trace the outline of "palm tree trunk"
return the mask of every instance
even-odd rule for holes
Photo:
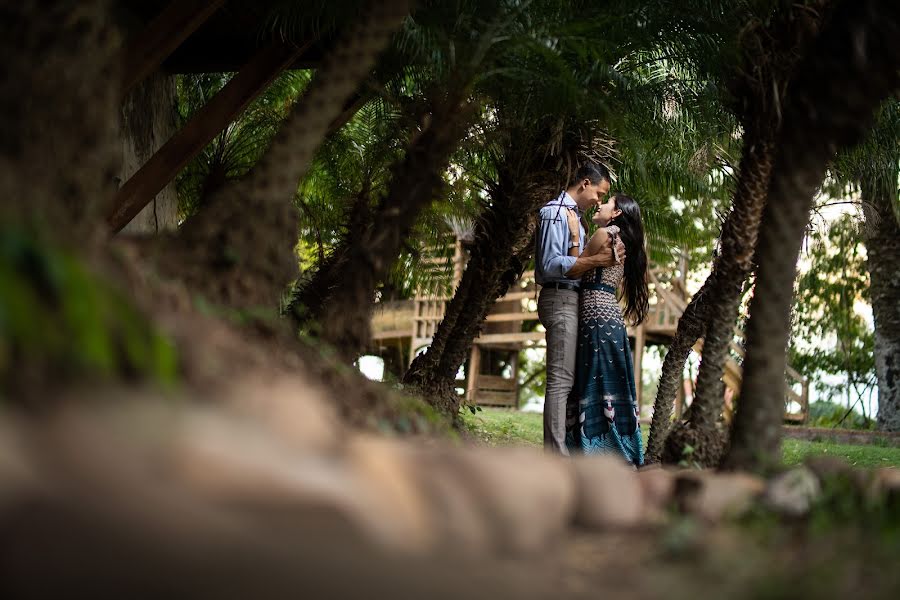
[[[717,419],[721,410],[724,393],[723,371],[733,333],[743,285],[752,270],[753,252],[766,199],[766,191],[773,161],[773,147],[769,136],[748,132],[745,137],[737,188],[734,195],[732,209],[723,226],[719,252],[706,285],[708,291],[702,296],[705,306],[703,320],[705,324],[702,357],[697,380],[697,392],[691,405],[690,418],[684,423],[677,424],[668,441],[662,459],[667,462],[677,462],[687,444],[694,448],[692,460],[706,466],[717,465],[725,450],[725,434],[717,429]],[[696,340],[679,341],[679,346],[690,348]],[[680,374],[684,363],[672,365]]]
[[[728,468],[763,470],[779,463],[784,387],[783,383],[796,262],[814,195],[824,176],[827,164],[838,148],[856,142],[869,126],[876,106],[900,86],[900,47],[895,43],[900,35],[900,7],[896,3],[845,1],[838,3],[810,53],[797,68],[790,95],[783,108],[785,126],[782,131],[762,229],[756,249],[757,279],[750,310],[747,338],[748,344],[741,398],[733,428],[731,446],[723,464]]]
[[[183,228],[181,252],[201,252],[198,262],[219,267],[211,293],[233,305],[274,304],[284,287],[296,272],[297,264],[293,251],[297,237],[297,215],[292,203],[298,184],[334,120],[340,116],[346,103],[372,69],[378,56],[386,46],[408,12],[409,0],[371,1],[365,15],[354,19],[352,26],[325,58],[308,90],[297,104],[259,163],[244,179],[226,187],[212,200],[207,210],[187,222]]]
[[[506,294],[510,288],[521,276],[528,258],[533,254],[534,236],[536,225],[535,219],[527,219],[518,227],[509,243],[513,250],[504,262],[493,256],[484,261],[485,245],[489,251],[496,249],[496,243],[486,242],[490,239],[505,243],[502,236],[482,238],[486,241],[481,247],[480,257],[472,272],[472,280],[478,283],[471,288],[477,293],[469,295],[469,300],[448,337],[437,371],[445,382],[451,382],[469,354],[474,338],[478,336],[488,313],[496,300]],[[459,409],[459,397],[454,393],[452,397],[455,403],[450,406],[451,414],[455,414]],[[482,272],[482,279],[477,279],[477,272]]]
[[[121,144],[118,138],[119,73],[116,58],[120,41],[119,33],[110,19],[110,2],[102,0],[49,0],[45,2],[5,2],[0,21],[0,53],[4,75],[0,80],[0,151],[0,215],[3,221],[30,224],[83,251],[100,241],[99,215],[113,194],[121,153]]]
[[[520,277],[525,263],[533,250],[534,221],[531,215],[535,203],[533,197],[520,192],[514,179],[506,177],[493,189],[491,207],[476,223],[474,247],[462,278],[428,349],[415,359],[404,377],[404,383],[414,386],[438,409],[451,416],[456,415],[460,407],[460,399],[455,390],[456,373],[464,362],[488,312],[496,299],[506,293],[510,285]]]
[[[433,200],[443,184],[442,174],[447,165],[450,155],[459,142],[469,122],[472,106],[462,106],[466,93],[466,86],[450,86],[451,95],[438,101],[424,128],[411,143],[402,162],[395,166],[389,190],[377,209],[372,226],[360,231],[354,244],[350,247],[339,293],[333,294],[325,309],[321,324],[324,339],[333,344],[346,359],[353,359],[369,345],[371,336],[370,319],[377,284],[384,280],[401,251],[403,242],[408,236],[421,210]]]
[[[868,268],[870,276],[870,295],[875,324],[875,363],[878,382],[878,425],[881,430],[893,432],[900,431],[900,224],[894,208],[898,196],[897,183],[898,173],[897,158],[894,154],[886,168],[861,181],[862,198],[865,221],[864,234],[866,243]]]
[[[299,284],[292,294],[286,312],[298,327],[304,327],[322,322],[327,305],[343,280],[352,247],[355,243],[355,234],[373,226],[374,215],[370,207],[371,199],[370,188],[367,182],[347,208],[344,214],[344,219],[347,224],[347,229],[338,244],[329,254],[325,254],[320,242],[318,266],[312,276]]]
[[[661,461],[664,446],[669,435],[673,404],[678,388],[683,382],[684,367],[693,346],[704,334],[706,326],[706,315],[708,308],[706,298],[712,284],[709,277],[699,291],[695,294],[678,321],[676,334],[667,351],[662,368],[653,410],[649,438],[645,455],[645,462],[650,463]]]
[[[146,163],[161,146],[177,131],[176,88],[174,76],[155,72],[137,83],[123,99],[120,113],[123,153],[120,180],[123,184]],[[176,229],[178,220],[178,200],[175,182],[171,180],[122,230],[127,233],[146,233],[155,234]]]
[[[689,316],[704,321],[702,325],[689,324],[684,331],[701,332],[704,342],[694,399],[684,420],[666,438],[665,429],[650,432],[649,459],[661,458],[665,462],[677,462],[688,445],[693,448],[692,460],[705,465],[717,465],[727,446],[726,434],[716,426],[724,395],[723,372],[734,330],[743,285],[752,269],[754,252],[774,159],[774,142],[782,123],[780,105],[787,90],[787,84],[800,56],[804,55],[820,26],[825,10],[825,0],[815,0],[779,13],[764,30],[758,24],[743,37],[744,65],[730,82],[732,93],[740,102],[735,106],[745,130],[739,177],[730,213],[722,227],[719,253],[704,287],[705,293],[694,300],[705,303]],[[654,408],[654,423],[663,428],[668,424],[675,389],[690,349],[701,335],[679,340],[682,331],[680,327],[672,347],[678,351],[671,361],[665,360],[663,376],[667,385],[660,386]]]

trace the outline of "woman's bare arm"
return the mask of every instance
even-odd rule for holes
[[[599,228],[590,239],[584,251],[581,256],[595,256],[599,254],[607,254],[611,249],[610,239],[614,237],[616,246],[613,258],[618,257],[618,263],[624,262],[626,256],[624,243],[623,243],[616,227],[612,236],[606,228]],[[602,265],[606,267],[612,265]]]
[[[603,249],[608,249],[610,246],[610,236],[605,228],[601,227],[596,230],[596,231],[590,239],[581,256],[592,256],[598,254]]]

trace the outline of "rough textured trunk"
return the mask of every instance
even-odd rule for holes
[[[447,165],[450,155],[459,142],[469,122],[472,106],[462,106],[466,94],[464,86],[451,86],[449,96],[437,100],[425,126],[411,142],[402,161],[393,168],[393,176],[387,193],[376,209],[372,225],[358,233],[354,244],[350,246],[342,276],[341,292],[331,296],[322,318],[321,327],[323,338],[335,346],[344,357],[353,360],[369,345],[371,336],[370,323],[376,285],[383,280],[401,252],[403,243],[408,236],[420,213],[436,196],[443,183],[442,174]]]
[[[339,289],[344,277],[351,250],[356,241],[357,234],[373,225],[374,215],[370,206],[370,191],[367,186],[357,194],[344,213],[347,229],[340,241],[332,251],[323,257],[320,246],[320,260],[315,272],[298,284],[290,299],[287,312],[298,327],[317,326],[322,323],[328,302]]]
[[[783,110],[785,125],[781,133],[763,228],[756,248],[757,276],[747,331],[747,351],[740,405],[734,423],[730,450],[725,460],[725,467],[762,470],[779,463],[784,387],[783,383],[796,262],[814,195],[825,174],[826,165],[838,148],[855,142],[864,134],[879,103],[900,86],[900,47],[895,43],[900,35],[900,4],[871,1],[838,2],[809,56],[799,65]]]
[[[691,406],[690,417],[686,422],[677,424],[666,444],[662,459],[666,462],[678,462],[687,444],[695,449],[691,459],[705,466],[717,466],[726,448],[726,435],[717,426],[724,390],[722,376],[734,330],[743,284],[752,269],[754,248],[766,199],[766,191],[772,166],[773,150],[769,135],[758,135],[748,132],[745,137],[738,182],[733,201],[732,209],[723,226],[720,242],[720,251],[707,282],[707,291],[703,297],[703,350],[697,381],[697,391]],[[697,340],[681,339],[678,347],[690,349]],[[679,375],[689,352],[682,352],[684,358],[673,366]]]
[[[123,157],[119,184],[124,183],[148,161],[153,155],[177,130],[176,94],[174,77],[158,73],[147,78],[127,95],[123,101],[120,114],[123,150]],[[172,181],[122,230],[127,233],[156,233],[175,230],[177,226],[178,200],[174,181]]]
[[[427,351],[415,358],[404,378],[404,383],[415,387],[438,409],[452,416],[457,414],[460,404],[455,382],[457,372],[468,356],[473,340],[477,336],[492,305],[520,276],[524,265],[533,254],[534,212],[559,189],[560,183],[555,161],[565,157],[572,163],[578,142],[567,138],[555,154],[539,151],[532,140],[543,140],[553,137],[544,131],[537,134],[524,123],[510,126],[502,161],[497,166],[497,179],[490,189],[491,205],[475,224],[475,240],[467,266]]]
[[[325,58],[308,90],[295,107],[257,166],[242,180],[225,188],[212,199],[208,209],[183,226],[180,248],[176,248],[176,259],[183,263],[183,254],[194,255],[193,262],[203,267],[195,273],[180,271],[180,276],[215,299],[235,306],[276,305],[285,286],[296,273],[297,261],[293,251],[297,238],[297,217],[292,201],[299,182],[332,123],[342,112],[347,101],[369,74],[376,60],[402,22],[409,9],[408,0],[391,0],[383,2],[371,2],[365,15],[353,20],[352,25]]]
[[[898,197],[897,180],[898,174],[896,155],[887,168],[860,182],[865,222],[864,231],[870,280],[870,294],[875,326],[875,363],[878,382],[878,425],[881,430],[893,432],[900,431],[900,224],[894,207]]]
[[[691,460],[706,465],[718,464],[727,442],[725,433],[716,426],[724,395],[723,372],[733,334],[743,284],[752,269],[754,251],[774,158],[774,142],[782,123],[780,105],[787,91],[787,83],[799,57],[805,53],[821,22],[824,0],[815,0],[783,12],[765,28],[758,24],[746,32],[742,43],[743,65],[730,83],[732,94],[738,99],[735,109],[744,127],[744,142],[738,182],[729,215],[724,223],[720,239],[720,252],[715,261],[711,274],[680,320],[688,318],[689,322],[683,329],[680,322],[670,351],[672,359],[667,354],[655,405],[647,460],[677,462],[688,445],[694,449]],[[677,424],[670,437],[667,431],[674,395],[691,348],[701,336],[705,339],[694,401],[683,422]]]
[[[535,205],[534,196],[520,193],[513,179],[507,178],[494,188],[490,209],[475,224],[475,242],[463,276],[428,349],[414,360],[404,378],[404,383],[417,387],[433,405],[446,414],[454,415],[458,412],[460,399],[455,390],[455,378],[484,322],[486,315],[497,298],[505,294],[509,288],[521,275],[525,262],[533,250],[534,222],[532,216]]]
[[[694,344],[704,335],[707,309],[706,296],[711,285],[708,278],[701,289],[696,293],[680,318],[679,318],[675,336],[667,351],[662,368],[653,410],[649,438],[645,455],[645,462],[659,462],[669,433],[672,410],[678,387],[682,384],[684,366]]]
[[[117,143],[118,65],[114,59],[120,42],[117,31],[109,20],[109,3],[104,1],[49,0],[45,2],[29,1],[6,3],[0,11],[0,54],[3,65],[3,76],[0,80],[0,192],[3,196],[0,211],[5,220],[30,222],[60,240],[77,244],[82,251],[99,239],[99,212],[114,190],[120,155]]]

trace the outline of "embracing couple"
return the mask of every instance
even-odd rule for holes
[[[585,164],[578,169],[566,190],[542,208],[536,242],[536,282],[542,286],[538,302],[538,315],[546,331],[546,390],[544,408],[544,447],[564,455],[607,453],[619,455],[635,466],[643,464],[643,452],[638,417],[632,356],[625,321],[638,325],[648,313],[647,259],[640,210],[633,198],[619,194],[607,198],[610,186],[610,172],[600,164]],[[596,231],[587,239],[581,215],[591,210]],[[621,308],[618,299],[621,295],[624,302]]]

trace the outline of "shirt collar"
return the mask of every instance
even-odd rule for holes
[[[568,192],[563,192],[562,199],[562,204],[567,207],[574,208],[577,212],[579,216],[583,213],[575,201],[572,197]]]

